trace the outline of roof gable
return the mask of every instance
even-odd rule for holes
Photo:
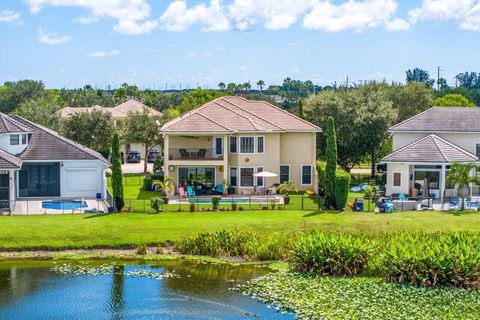
[[[478,157],[446,140],[441,138],[434,134],[431,134],[401,148],[382,159],[385,162],[416,162],[439,163],[451,163],[456,161],[465,162],[479,161]]]
[[[220,131],[239,132],[283,132],[288,131],[311,132],[321,132],[320,128],[288,112],[270,104],[264,101],[257,101],[249,100],[239,97],[228,96],[216,99],[201,106],[167,123],[162,127],[161,131],[165,133],[174,132],[218,132],[218,126],[228,129]],[[190,123],[193,114],[205,116],[217,125],[217,126],[208,127],[210,122],[201,121],[195,127]]]
[[[438,132],[480,132],[480,108],[476,107],[433,107],[400,123],[393,126],[388,130],[391,132],[429,132],[433,133]]]

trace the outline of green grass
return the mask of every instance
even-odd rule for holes
[[[161,244],[168,240],[176,241],[187,235],[203,232],[237,228],[243,230],[268,233],[280,232],[293,233],[308,229],[348,231],[366,233],[408,230],[431,231],[480,231],[480,216],[476,213],[457,215],[428,211],[406,212],[390,214],[356,213],[333,213],[286,210],[277,210],[273,211],[248,211],[191,213],[185,212],[177,213],[143,214],[133,213],[94,215],[0,216],[0,249],[22,250],[43,248],[48,249],[135,246],[142,244]]]

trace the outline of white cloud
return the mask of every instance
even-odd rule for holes
[[[224,14],[221,0],[211,0],[209,5],[200,4],[188,9],[186,0],[176,0],[170,4],[160,18],[160,20],[162,27],[169,31],[180,32],[185,31],[190,27],[197,24],[201,25],[201,31],[227,31],[230,27],[230,23]]]
[[[51,45],[57,45],[69,42],[72,38],[69,36],[63,35],[65,36],[60,36],[55,33],[46,32],[41,29],[43,28],[38,28],[38,35],[39,33],[38,41],[41,43]]]
[[[450,21],[457,22],[461,29],[477,31],[480,31],[480,0],[424,0],[420,6],[410,11],[409,13],[412,23],[423,20],[431,20]]]
[[[150,7],[145,0],[24,0],[28,5],[31,13],[37,13],[41,11],[44,6],[82,7],[88,11],[86,16],[78,18],[77,21],[84,24],[95,22],[103,18],[113,18],[118,21],[113,27],[115,31],[124,34],[135,34],[148,33],[158,25],[158,21],[152,20],[147,20],[150,14]]]
[[[0,22],[7,23],[15,25],[20,25],[24,22],[21,19],[21,13],[13,11],[14,10],[5,10],[0,12]]]
[[[329,1],[318,2],[314,7],[312,11],[304,16],[303,25],[306,29],[329,32],[336,32],[348,30],[352,30],[361,31],[365,29],[387,24],[392,18],[397,8],[397,3],[393,0],[375,0],[359,1],[352,0],[339,4],[335,4]]]
[[[405,31],[410,29],[410,23],[403,19],[397,18],[394,19],[390,21],[385,24],[385,29],[389,31]]]
[[[90,58],[101,58],[111,56],[115,56],[120,55],[121,52],[118,50],[113,50],[109,51],[97,51],[93,52],[90,54],[89,55]]]

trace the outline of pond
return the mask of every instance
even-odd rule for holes
[[[267,269],[248,265],[234,266],[223,264],[205,264],[168,260],[149,264],[138,262],[105,262],[91,261],[87,262],[47,261],[0,262],[0,319],[113,319],[117,320],[140,319],[244,319],[252,318],[265,319],[293,319],[292,314],[280,314],[274,309],[238,292],[229,289],[250,279],[271,272]]]

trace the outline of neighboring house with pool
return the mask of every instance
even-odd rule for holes
[[[386,195],[393,195],[403,194],[414,198],[418,196],[440,198],[448,198],[457,196],[456,186],[449,185],[447,180],[451,164],[456,161],[463,163],[479,163],[480,149],[480,108],[474,107],[433,107],[388,129],[393,139],[393,153],[383,158],[382,162],[387,164],[387,174]]]
[[[286,181],[294,181],[299,190],[318,190],[317,174],[315,169],[316,157],[316,135],[321,132],[320,128],[290,113],[264,101],[255,101],[237,97],[229,96],[216,99],[167,123],[160,129],[164,137],[164,161],[165,175],[174,179],[177,191],[189,189],[194,190],[195,195],[210,194],[215,191],[227,190],[231,193],[246,195],[265,194],[275,190],[275,186]],[[271,172],[274,176],[262,177],[253,176],[263,171]]]
[[[68,139],[49,129],[17,116],[13,116],[0,113],[0,206],[3,211],[11,210],[16,213],[30,213],[47,208],[56,209],[65,209],[74,207],[80,202],[79,206],[97,206],[97,198],[102,199],[106,197],[107,187],[105,171],[109,166],[109,162],[100,154],[95,151]],[[62,204],[48,202],[44,200],[70,200]]]

